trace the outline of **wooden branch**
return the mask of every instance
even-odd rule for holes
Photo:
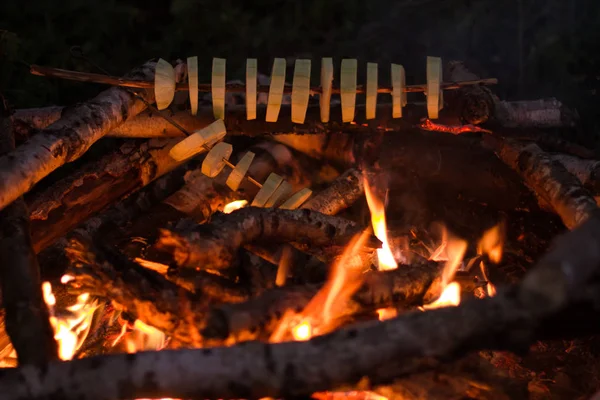
[[[566,227],[572,229],[590,217],[598,208],[594,199],[590,192],[584,188],[580,181],[573,175],[559,162],[555,161],[535,144],[522,145],[514,141],[506,140],[494,142],[496,153],[500,159],[520,174],[526,183],[541,201],[551,207],[561,218]]]
[[[554,247],[525,278],[523,282],[512,290],[502,291],[495,297],[482,300],[470,300],[459,306],[408,314],[383,322],[376,321],[340,330],[308,341],[271,344],[252,342],[241,345],[208,349],[147,352],[96,357],[64,363],[52,363],[42,371],[32,366],[5,371],[0,377],[0,388],[6,400],[28,398],[34,400],[60,395],[63,399],[114,400],[140,397],[245,398],[307,396],[318,391],[355,388],[359,382],[362,390],[389,383],[398,377],[433,368],[443,362],[459,358],[470,352],[485,349],[526,349],[533,341],[556,334],[598,331],[598,324],[589,324],[589,317],[596,318],[600,314],[598,284],[600,254],[597,244],[600,239],[600,217],[596,214],[578,228],[561,238]]]
[[[154,81],[149,79],[143,80],[136,80],[110,76],[99,74],[74,71],[35,65],[30,65],[30,73],[34,75],[58,78],[83,82],[90,82],[131,88],[154,89]],[[470,81],[456,82],[442,82],[441,87],[446,90],[454,90],[465,86],[474,85],[493,85],[498,83],[497,78],[488,78]],[[241,84],[226,84],[226,92],[237,93],[246,93],[245,85]],[[407,85],[404,92],[426,92],[426,85]],[[199,84],[198,87],[199,92],[211,92],[211,84]],[[269,93],[269,85],[259,85],[257,88],[257,93]],[[185,82],[176,85],[176,90],[189,90],[189,84]],[[392,87],[379,87],[377,93],[392,93]],[[310,89],[312,93],[321,93],[321,87],[314,87]],[[365,88],[359,85],[357,88],[357,93],[365,94]],[[336,94],[341,93],[339,87],[333,87],[331,93]],[[284,94],[291,94],[291,87],[284,87]]]
[[[257,241],[270,242],[275,241],[283,243],[290,242],[309,244],[313,247],[320,247],[344,244],[353,235],[359,232],[359,228],[354,222],[340,218],[327,216],[308,210],[288,210],[247,207],[228,214],[219,214],[214,216],[209,225],[205,225],[179,233],[163,230],[157,245],[158,248],[171,254],[176,264],[180,267],[215,270],[229,268],[235,258],[235,254],[241,246]],[[374,238],[370,244],[379,247]]]
[[[341,211],[349,207],[364,195],[364,186],[362,172],[356,168],[351,168],[334,180],[327,188],[313,196],[305,203],[300,208],[307,209],[319,212],[328,215],[336,215]]]
[[[5,207],[21,195],[27,192],[40,180],[59,167],[78,158],[95,142],[124,121],[135,116],[146,107],[145,103],[129,91],[119,88],[110,88],[91,100],[64,111],[61,119],[48,127],[21,146],[0,158],[0,210]],[[133,70],[128,76],[133,79],[151,79],[154,75],[155,62],[148,62],[142,66]],[[152,92],[143,92],[138,95],[146,101],[153,101]]]
[[[586,159],[592,159],[596,157],[596,152],[592,149],[586,147],[569,141],[563,138],[556,132],[538,129],[524,129],[518,128],[514,129],[508,128],[494,131],[496,135],[507,139],[512,139],[527,142],[533,142],[545,150],[551,152],[562,153]]]
[[[202,334],[207,343],[214,339],[219,343],[236,343],[249,340],[261,340],[266,341],[282,320],[288,310],[299,314],[322,288],[322,284],[310,284],[275,288],[265,292],[259,296],[242,303],[219,305],[210,309]],[[405,265],[395,270],[387,271],[372,271],[365,274],[361,286],[346,304],[336,304],[336,308],[342,311],[335,317],[342,318],[355,317],[359,315],[372,314],[379,308],[392,307],[405,308],[422,304],[423,297],[441,273],[441,266],[436,263],[427,263],[418,265]],[[440,294],[439,287],[435,291]]]
[[[600,195],[600,161],[594,160],[587,160],[563,154],[557,154],[551,156],[553,160],[560,162],[570,173],[577,177],[584,187],[592,192],[596,196]]]
[[[75,278],[69,284],[79,291],[110,299],[119,309],[124,309],[133,316],[173,336],[175,340],[194,346],[201,346],[201,340],[199,332],[205,311],[211,298],[209,294],[218,291],[218,295],[226,299],[228,290],[207,290],[202,296],[198,296],[169,281],[157,272],[144,268],[111,249],[100,245],[93,246],[88,238],[80,237],[72,240],[66,251],[71,263],[68,273]],[[204,285],[208,286],[214,283],[207,280]]]
[[[34,246],[37,253],[97,212],[110,205],[122,197],[146,185],[155,179],[171,171],[182,163],[175,161],[168,155],[170,148],[177,143],[178,139],[155,139],[139,143],[129,142],[115,151],[86,166],[80,170],[68,176],[35,196],[29,204]]]
[[[49,313],[43,298],[42,291],[39,266],[32,245],[27,208],[23,199],[19,197],[11,205],[0,211],[0,284],[2,296],[2,305],[5,310],[5,318],[6,330],[16,351],[19,364],[36,364],[41,365],[58,358],[57,344],[54,339],[54,332],[49,320]],[[14,140],[12,129],[10,112],[4,98],[0,95],[0,154],[6,154],[14,149]]]
[[[530,127],[544,128],[555,127],[574,127],[578,122],[578,117],[577,113],[569,109],[555,98],[537,100],[508,102],[498,100],[495,105],[496,110],[495,117],[502,126],[509,127],[521,127],[525,128]]]

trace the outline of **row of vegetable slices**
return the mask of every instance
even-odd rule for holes
[[[226,128],[223,119],[218,119],[208,126],[192,134],[175,145],[170,151],[169,156],[178,161],[183,161],[205,150],[210,149],[201,166],[201,172],[211,178],[216,177],[225,167],[233,151],[232,144],[220,141],[226,136]],[[250,205],[258,207],[273,207],[282,203],[278,208],[287,209],[295,209],[301,206],[312,195],[312,191],[306,187],[291,196],[292,186],[279,175],[271,172]],[[237,163],[227,179],[226,184],[232,191],[237,191],[252,164],[255,154],[251,152],[247,152]]]
[[[304,123],[310,95],[311,59],[298,59],[295,63],[292,87],[291,104],[292,122],[300,124]],[[342,122],[353,122],[355,115],[355,106],[357,86],[357,59],[342,59],[340,69],[340,91],[342,115]],[[442,75],[442,63],[439,57],[427,57],[427,87],[426,92],[428,117],[435,120],[443,106]],[[286,71],[286,59],[276,57],[273,64],[265,121],[270,122],[277,121],[283,97]],[[173,100],[176,86],[175,71],[172,65],[161,58],[157,63],[155,77],[155,94],[157,107],[161,110],[167,108]],[[211,88],[214,115],[216,119],[225,119],[226,60],[221,58],[213,58]],[[334,73],[332,58],[323,58],[321,62],[321,75],[320,114],[322,123],[330,122],[330,103]],[[392,98],[393,118],[402,118],[402,109],[407,103],[405,77],[405,71],[402,65],[391,64]],[[257,95],[257,59],[247,59],[246,68],[246,107],[248,120],[256,119]],[[378,63],[367,63],[366,104],[366,119],[374,119],[376,115],[378,82]],[[198,57],[187,58],[189,91],[192,115],[196,115],[198,107]]]

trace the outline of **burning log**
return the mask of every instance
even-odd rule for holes
[[[306,244],[316,247],[329,247],[343,244],[353,235],[359,231],[357,224],[345,219],[329,216],[308,210],[286,210],[249,207],[238,210],[230,214],[222,214],[214,216],[210,225],[202,225],[184,232],[178,233],[163,230],[160,238],[157,244],[158,248],[171,254],[177,266],[196,269],[209,269],[216,270],[230,268],[238,250],[243,245],[259,241],[294,242],[296,247],[306,249]]]
[[[208,349],[149,352],[96,357],[64,363],[51,363],[43,370],[30,366],[6,371],[0,378],[0,388],[7,400],[24,398],[39,399],[60,395],[64,399],[110,400],[143,397],[159,397],[244,398],[305,396],[318,391],[341,389],[358,386],[363,390],[389,383],[402,376],[436,367],[442,362],[458,358],[469,352],[484,349],[505,349],[524,350],[535,340],[557,334],[598,331],[597,325],[589,324],[589,318],[600,314],[598,283],[600,259],[597,243],[600,238],[600,216],[595,214],[576,229],[560,238],[553,250],[540,260],[537,267],[529,272],[521,284],[492,298],[468,301],[460,306],[407,314],[384,322],[371,322],[340,330],[308,341],[271,344],[252,342],[234,346]]]
[[[513,141],[506,140],[495,142],[497,156],[520,174],[531,189],[543,203],[550,206],[561,218],[566,227],[572,229],[590,217],[598,208],[594,199],[590,192],[583,187],[582,183],[559,162],[553,159],[535,144],[523,145]]]
[[[41,365],[47,362],[58,358],[57,346],[49,319],[49,314],[42,294],[39,265],[32,247],[27,207],[23,199],[19,197],[12,204],[0,211],[0,283],[2,298],[2,305],[5,310],[5,320],[6,330],[16,351],[19,364],[36,364]],[[0,154],[8,153],[14,149],[14,140],[10,112],[4,98],[0,96]]]
[[[205,291],[202,296],[198,296],[167,280],[159,273],[142,267],[130,261],[118,253],[105,247],[90,245],[87,239],[72,240],[70,246],[66,250],[74,268],[69,269],[70,285],[76,288],[78,292],[83,292],[110,299],[120,308],[146,323],[172,335],[175,340],[194,346],[201,346],[199,328],[210,298],[209,294],[217,291],[220,298],[226,299],[229,292],[235,299],[241,295],[235,288],[223,290],[222,283],[229,284],[226,280],[213,283],[207,279],[204,283],[206,288],[220,286],[220,289]]]
[[[0,210],[29,190],[40,180],[59,167],[78,158],[95,142],[111,130],[129,118],[133,117],[145,108],[147,103],[153,101],[152,92],[142,91],[137,94],[130,91],[114,87],[103,92],[91,100],[64,111],[61,118],[33,137],[21,146],[0,158]],[[128,78],[145,80],[154,78],[155,61],[150,61],[128,73]]]
[[[171,171],[181,164],[169,157],[169,149],[178,142],[173,139],[154,139],[139,144],[129,143],[125,144],[115,151],[86,166],[80,170],[68,176],[36,196],[30,203],[34,249],[38,252],[52,243],[98,211],[110,205],[122,197],[146,185],[155,179]]]
[[[318,284],[276,287],[244,303],[228,304],[212,307],[207,316],[206,326],[201,333],[207,341],[215,340],[219,343],[234,343],[250,340],[261,340],[266,341],[280,323],[288,310],[298,314],[306,307],[323,286]],[[362,285],[346,304],[340,306],[343,311],[336,317],[345,318],[374,313],[376,309],[390,307],[406,308],[422,304],[423,297],[441,273],[442,266],[437,263],[431,262],[414,265],[406,265],[394,270],[386,271],[372,271],[362,275]]]

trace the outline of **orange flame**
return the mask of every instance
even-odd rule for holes
[[[505,236],[505,227],[503,223],[501,223],[484,232],[484,233],[478,244],[478,254],[482,255],[487,254],[490,260],[494,263],[499,264],[502,258]]]
[[[53,293],[50,282],[42,282],[42,289],[43,297],[48,308],[50,315],[49,319],[54,331],[54,336],[58,345],[59,357],[63,360],[68,360],[72,359],[76,352],[82,345],[90,330],[92,318],[97,307],[97,301],[90,301],[90,297],[88,293],[84,293],[78,296],[75,304],[66,308],[68,314],[62,315],[58,315],[55,310],[56,304],[56,299]],[[65,274],[60,281],[67,281],[73,278]]]
[[[439,261],[446,261],[442,273],[441,281],[442,292],[439,298],[429,304],[425,305],[420,309],[424,310],[459,305],[461,300],[461,288],[459,283],[452,281],[456,272],[460,266],[467,248],[467,241],[450,236],[445,226],[442,232],[442,243],[432,254],[430,258]]]
[[[225,205],[223,209],[223,213],[228,214],[234,211],[244,207],[248,204],[248,201],[244,200],[236,200]]]
[[[299,315],[289,311],[284,316],[281,322],[270,337],[270,342],[282,342],[287,336],[287,332],[291,332],[295,340],[307,340],[314,336],[334,330],[340,323],[339,319],[344,308],[346,302],[358,289],[362,282],[362,274],[361,263],[357,266],[356,259],[360,250],[364,245],[370,234],[368,230],[353,237],[341,256],[332,266],[328,280],[321,289],[311,300]]]
[[[478,254],[482,255],[486,254],[491,262],[497,264],[501,262],[503,254],[504,243],[506,236],[506,229],[505,224],[502,222],[483,233],[484,234],[478,244]],[[492,297],[496,295],[496,288],[491,282],[487,273],[483,260],[480,264],[481,271],[484,279],[488,282],[486,287],[488,296]]]
[[[382,321],[394,318],[398,315],[398,312],[396,308],[389,307],[387,308],[383,308],[376,310],[378,317],[379,320]]]
[[[388,241],[384,202],[377,198],[369,185],[367,178],[363,176],[365,190],[365,194],[371,215],[371,222],[375,236],[382,242],[382,247],[377,249],[378,263],[378,270],[392,270],[398,267]]]

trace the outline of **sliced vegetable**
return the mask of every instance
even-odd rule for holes
[[[378,63],[367,63],[367,73],[366,96],[366,120],[374,119],[376,115],[377,100],[378,80]]]
[[[250,206],[264,207],[268,200],[274,193],[282,182],[283,182],[283,178],[275,173],[271,173],[268,177],[259,191]]]
[[[266,116],[266,122],[276,122],[278,118],[279,113],[283,97],[283,93],[285,81],[285,74],[286,62],[284,58],[275,58],[272,71],[269,92]]]
[[[395,64],[391,64],[392,95],[393,104],[392,115],[393,118],[401,118],[403,114],[402,115],[403,108],[407,103],[407,98],[405,90],[405,71],[402,65]]]
[[[279,186],[268,200],[265,205],[265,207],[275,207],[289,196],[292,190],[292,185],[284,180]]]
[[[206,151],[215,143],[222,139],[226,134],[226,129],[223,120],[219,119],[201,130],[195,132],[172,147],[169,153],[170,157],[178,161],[182,161],[195,155]]]
[[[311,64],[311,60],[302,59],[298,59],[295,63],[291,101],[291,118],[292,122],[302,124],[304,123],[308,106],[310,94],[310,84]]]
[[[232,191],[237,191],[253,160],[256,155],[252,152],[248,151],[236,165],[236,166],[227,179],[226,184]]]
[[[219,174],[225,166],[225,161],[223,160],[228,160],[232,153],[233,148],[231,144],[224,142],[219,142],[212,148],[206,156],[202,164],[201,171],[203,174],[211,178],[213,178]]]
[[[257,59],[247,59],[246,72],[246,100],[247,120],[252,120],[256,119],[257,95]]]
[[[279,208],[282,209],[287,209],[292,210],[298,208],[309,199],[312,194],[312,190],[308,188],[304,188],[297,192],[291,197],[282,204]]]
[[[332,58],[323,58],[321,66],[321,86],[322,92],[320,96],[320,109],[321,121],[325,123],[329,122],[330,114],[330,105],[332,88],[333,76],[333,62]]]
[[[437,119],[439,116],[439,112],[443,107],[443,93],[441,89],[442,75],[442,60],[438,57],[427,57],[427,103],[428,117],[431,119]]]
[[[354,120],[355,112],[355,107],[357,84],[357,59],[343,59],[341,63],[340,83],[342,118],[342,122],[351,122]]]
[[[187,59],[188,77],[189,93],[191,109],[191,114],[196,116],[198,107],[198,85],[199,81],[198,76],[198,56],[188,57]]]
[[[225,119],[225,90],[226,86],[225,82],[226,76],[226,60],[219,58],[213,58],[211,87],[214,117],[218,119]]]
[[[171,103],[174,97],[176,84],[175,70],[171,64],[161,58],[158,61],[155,68],[155,82],[154,87],[156,107],[160,110],[166,109]]]

